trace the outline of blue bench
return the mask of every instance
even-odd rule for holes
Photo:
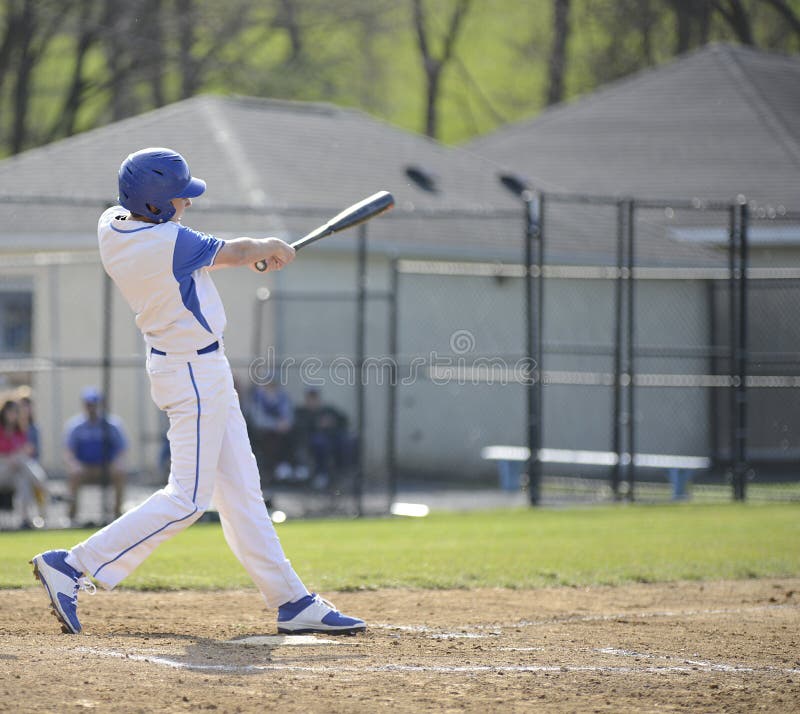
[[[707,470],[712,463],[709,457],[638,453],[633,458],[634,465],[638,467],[664,470],[672,487],[672,500],[685,500],[689,498],[688,488],[692,475],[698,471]],[[522,470],[529,460],[530,452],[527,447],[502,445],[485,446],[481,451],[481,457],[485,460],[495,461],[497,465],[499,485],[504,490],[518,490],[521,486]],[[616,453],[608,451],[558,449],[542,448],[538,453],[540,462],[554,464],[599,466],[614,467],[620,462]],[[627,463],[625,458],[630,456],[623,454],[623,463]]]

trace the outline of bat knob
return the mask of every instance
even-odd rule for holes
[[[261,272],[262,272],[266,271],[267,267],[267,263],[263,260],[258,260],[255,264],[256,269]]]

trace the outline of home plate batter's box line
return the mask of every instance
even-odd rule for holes
[[[800,674],[800,668],[780,668],[768,666],[758,666],[749,667],[742,665],[736,665],[681,658],[666,654],[649,653],[608,647],[593,650],[598,653],[638,659],[677,661],[684,665],[709,671],[738,673],[745,672],[758,672],[788,674]]]
[[[102,657],[149,663],[174,669],[204,672],[237,673],[253,673],[265,671],[281,671],[318,674],[341,673],[432,673],[451,674],[536,673],[594,673],[617,674],[652,674],[705,672],[743,674],[765,673],[774,674],[800,674],[800,669],[792,669],[769,667],[749,667],[699,662],[675,666],[647,666],[641,667],[623,666],[575,665],[472,665],[465,666],[389,665],[357,666],[341,665],[337,666],[321,665],[268,664],[258,665],[212,665],[179,661],[164,657],[137,654],[83,647],[73,649],[73,651]]]
[[[400,625],[384,623],[369,624],[369,629],[393,630],[402,632],[435,633],[450,637],[467,636],[470,631],[490,630],[489,635],[501,635],[500,629],[508,628],[528,627],[555,624],[562,624],[630,619],[642,619],[675,618],[752,613],[783,610],[800,610],[800,606],[792,604],[772,604],[740,608],[720,608],[700,610],[610,613],[591,615],[574,615],[560,616],[535,620],[520,620],[514,622],[457,626],[452,630],[445,630],[424,625]]]

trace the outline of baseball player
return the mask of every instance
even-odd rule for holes
[[[196,521],[214,500],[226,540],[259,589],[269,608],[277,608],[279,633],[354,633],[367,628],[363,620],[342,615],[333,605],[307,590],[285,556],[262,497],[258,472],[223,345],[226,313],[208,271],[227,267],[250,266],[263,259],[270,270],[280,270],[294,259],[294,248],[277,238],[221,240],[180,225],[185,211],[206,188],[205,182],[191,175],[184,157],[168,148],[147,148],[129,155],[119,169],[119,204],[101,214],[97,230],[102,264],[136,314],[135,320],[145,339],[152,399],[168,415],[171,467],[167,485],[144,502],[70,550],[50,550],[37,555],[31,561],[65,633],[80,633],[76,599],[80,590],[95,590],[90,577],[109,590],[123,580],[160,544]]]

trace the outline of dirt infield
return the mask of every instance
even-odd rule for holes
[[[800,579],[785,580],[655,585],[582,589],[438,591],[395,590],[339,594],[332,597],[340,608],[366,618],[371,626],[364,636],[277,638],[273,614],[265,611],[256,592],[100,592],[95,596],[80,595],[84,635],[62,635],[39,589],[0,591],[0,712],[56,711],[177,712],[208,709],[226,712],[279,710],[291,712],[416,711],[800,711]]]

